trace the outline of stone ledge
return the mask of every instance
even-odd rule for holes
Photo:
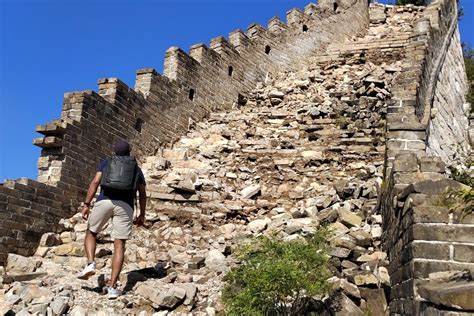
[[[418,286],[417,290],[419,295],[424,299],[434,304],[465,311],[474,311],[474,282],[464,281],[460,282],[453,282],[443,283],[445,282],[436,283],[432,282]]]

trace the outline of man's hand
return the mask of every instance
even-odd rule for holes
[[[92,201],[96,193],[101,181],[102,173],[101,171],[98,171],[91,182],[89,186],[88,191],[86,197],[84,201],[84,205],[81,214],[82,212],[82,217],[85,221],[89,218],[90,210],[90,204]]]
[[[136,221],[137,226],[145,226],[145,220],[146,200],[146,193],[145,184],[140,184],[138,187],[139,196],[140,214],[137,218]]]
[[[86,220],[89,218],[90,210],[90,206],[86,205],[84,205],[82,211],[82,217],[85,221]]]
[[[145,220],[145,216],[140,215],[140,216],[137,217],[135,223],[138,227],[143,226],[144,226]]]

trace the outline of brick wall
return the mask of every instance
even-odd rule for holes
[[[258,81],[262,81],[271,72],[295,68],[309,56],[323,50],[328,43],[366,32],[368,24],[367,2],[363,0],[346,0],[335,12],[309,4],[303,12],[297,8],[287,12],[287,25],[275,18],[270,20],[268,30],[257,24],[250,25],[246,33],[239,30],[230,33],[228,41],[222,37],[212,39],[209,47],[203,44],[192,45],[189,54],[174,46],[166,51],[163,76],[152,69],[144,69],[137,72],[135,91],[116,78],[100,79],[98,93],[90,91],[65,94],[62,119],[37,129],[47,137],[35,140],[35,144],[44,148],[40,160],[39,181],[54,185],[62,185],[69,191],[83,193],[84,184],[93,173],[96,162],[111,153],[110,145],[118,138],[130,138],[138,156],[155,153],[160,147],[172,142],[187,131],[190,120],[199,121],[211,111],[231,107],[238,99],[239,95],[245,95]]]
[[[395,160],[391,173],[386,179],[384,199],[382,201],[382,213],[384,220],[383,226],[384,230],[383,239],[384,245],[387,249],[390,263],[389,271],[391,278],[390,312],[394,315],[417,315],[422,301],[417,295],[417,285],[428,279],[430,273],[451,270],[462,270],[467,269],[474,273],[474,265],[472,256],[474,249],[474,214],[463,218],[460,213],[452,210],[442,201],[445,190],[456,190],[467,188],[456,181],[446,178],[444,164],[439,157],[429,157],[417,158],[416,153],[400,154]]]
[[[460,37],[457,26],[451,38],[451,39],[437,77],[436,82],[433,87],[433,98],[428,129],[427,148],[427,154],[439,156],[449,165],[453,165],[466,160],[469,154],[469,147],[468,131],[469,123],[468,119],[469,107],[466,103],[466,93],[469,88],[465,70]]]
[[[231,107],[254,86],[272,72],[297,68],[308,57],[324,50],[328,43],[342,41],[353,36],[365,34],[369,21],[367,0],[324,1],[320,7],[310,3],[304,10],[294,9],[287,12],[287,24],[274,17],[269,21],[267,29],[257,24],[250,25],[246,32],[237,30],[230,33],[227,41],[223,36],[212,39],[209,46],[202,44],[193,45],[188,53],[176,47],[169,48],[166,52],[163,75],[158,74],[154,69],[142,69],[137,72],[135,89],[130,88],[116,77],[98,80],[98,92],[88,91],[65,93],[61,119],[39,126],[36,130],[44,136],[34,140],[34,144],[42,148],[41,156],[38,160],[38,182],[26,179],[25,185],[4,183],[0,190],[1,215],[10,218],[0,237],[0,252],[18,252],[30,254],[34,249],[40,233],[55,226],[59,218],[71,215],[83,199],[98,162],[112,153],[112,144],[119,138],[129,139],[133,146],[133,153],[139,157],[156,153],[158,149],[171,143],[187,131],[190,121],[199,121],[212,111]],[[18,191],[18,185],[40,202],[32,204],[14,199]],[[19,210],[20,214],[30,214],[34,224],[27,224],[13,210]],[[41,214],[48,214],[43,221]]]
[[[72,206],[71,201],[65,195],[63,190],[57,187],[53,187],[30,179],[23,178],[15,181],[7,181],[0,185],[0,262],[5,262],[8,252],[14,252],[23,255],[32,255],[35,251],[37,242],[43,233],[56,230],[58,221],[71,211]]]
[[[387,151],[388,167],[398,153],[413,152],[420,157],[427,153],[439,156],[448,165],[460,163],[467,158],[470,148],[468,133],[468,113],[466,112],[465,97],[468,90],[457,24],[457,6],[455,0],[437,0],[427,7],[422,17],[415,22],[415,27],[406,50],[406,58],[402,73],[397,79],[393,88],[393,97],[388,107],[387,124]]]
[[[435,307],[430,307],[431,312],[423,311],[423,300],[417,294],[417,286],[428,279],[430,272],[468,269],[473,272],[472,254],[474,249],[474,217],[470,216],[463,220],[439,201],[446,189],[461,189],[462,185],[445,177],[445,165],[464,163],[470,150],[468,131],[468,116],[465,96],[468,89],[457,24],[457,6],[455,0],[436,0],[431,3],[416,22],[407,47],[403,69],[392,87],[393,96],[388,106],[386,143],[387,141],[384,187],[381,206],[384,224],[384,246],[389,254],[391,283],[390,314],[397,315],[444,314]]]

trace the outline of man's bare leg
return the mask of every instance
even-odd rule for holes
[[[87,258],[87,263],[90,264],[95,261],[96,243],[96,239],[97,233],[94,233],[89,230],[87,230],[86,235],[84,241],[84,245],[85,251]]]
[[[91,276],[95,274],[95,270],[96,266],[95,261],[96,242],[96,238],[97,234],[92,232],[89,230],[87,230],[86,235],[84,241],[84,247],[87,258],[87,264],[85,268],[76,276],[79,277],[77,278],[86,280]]]
[[[121,271],[124,259],[125,245],[125,241],[127,240],[121,239],[115,239],[114,242],[114,251],[112,261],[112,272],[111,276],[110,285],[111,287],[115,288],[119,275]]]

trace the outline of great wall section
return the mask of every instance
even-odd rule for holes
[[[276,231],[288,241],[308,232],[315,223],[328,223],[333,230],[331,260],[333,294],[319,313],[326,315],[469,315],[474,314],[474,214],[460,215],[441,202],[446,190],[470,189],[448,177],[447,167],[468,162],[474,133],[469,121],[468,85],[464,67],[455,0],[434,0],[425,7],[369,5],[367,0],[320,0],[318,4],[288,11],[286,24],[277,18],[270,19],[267,28],[257,24],[211,40],[210,45],[194,44],[187,52],[175,47],[167,49],[162,76],[153,69],[138,70],[134,90],[116,78],[99,79],[98,90],[65,93],[61,118],[36,128],[44,136],[33,141],[42,148],[37,179],[6,180],[0,187],[0,307],[0,312],[21,315],[37,314],[106,315],[118,314],[161,315],[213,315],[224,310],[219,300],[225,272],[237,263],[231,251],[246,237]],[[117,301],[109,301],[92,285],[74,278],[84,263],[82,246],[86,225],[77,212],[99,160],[111,155],[111,144],[118,138],[129,139],[144,171],[150,203],[147,218],[150,227],[137,229],[127,248],[121,283],[127,292]],[[110,229],[100,235],[97,263],[105,271],[110,268]]]

